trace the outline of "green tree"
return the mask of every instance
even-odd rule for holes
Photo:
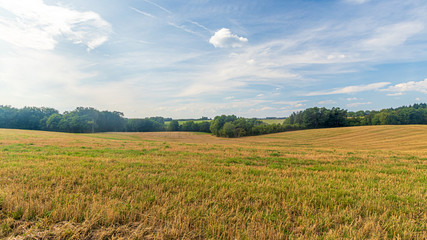
[[[177,120],[174,120],[170,121],[170,122],[167,128],[168,131],[179,131],[180,129],[179,122]]]

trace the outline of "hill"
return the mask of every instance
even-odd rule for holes
[[[235,139],[217,138],[208,134],[179,132],[74,134],[34,131],[0,129],[0,238],[102,239],[161,239],[192,238],[213,239],[354,238],[388,238],[425,239],[427,125],[409,125],[404,126],[371,126],[298,131]]]

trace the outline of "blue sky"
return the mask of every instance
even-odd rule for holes
[[[69,0],[65,1],[47,0],[0,0],[0,104],[18,107],[28,106],[53,107],[61,111],[72,110],[78,106],[88,106],[103,110],[120,110],[128,117],[164,116],[176,118],[211,117],[222,114],[232,114],[247,117],[287,116],[293,112],[316,106],[329,108],[339,107],[353,111],[394,107],[427,101],[427,2],[423,0],[394,1],[358,0],[293,1],[271,0],[254,1],[192,0],[185,1],[159,0]]]

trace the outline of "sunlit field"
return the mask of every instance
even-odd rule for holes
[[[268,124],[281,124],[286,120],[284,119],[262,119],[261,121]]]
[[[236,139],[217,138],[208,134],[178,132],[138,133],[73,134],[0,129],[0,238],[33,239],[318,239],[372,239],[425,239],[427,224],[427,125],[412,125],[408,126],[371,126],[297,131]]]

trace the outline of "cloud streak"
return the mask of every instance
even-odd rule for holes
[[[365,85],[349,86],[341,88],[337,88],[332,90],[326,91],[317,91],[306,94],[303,96],[320,96],[324,95],[345,94],[354,93],[366,91],[378,90],[388,85],[390,85],[390,82],[380,82],[378,83],[374,83]]]
[[[411,37],[421,32],[424,28],[423,22],[414,21],[412,22],[402,22],[378,28],[370,39],[365,40],[362,44],[366,49],[373,50],[380,49],[385,50],[397,46],[401,45]]]
[[[157,18],[151,14],[140,10],[133,7],[130,7],[130,9],[134,10],[136,12],[148,17],[153,18]]]
[[[404,92],[416,92],[427,93],[427,79],[422,80],[424,81],[414,82],[416,81],[411,81],[394,85],[387,88],[382,91],[395,92],[394,94],[388,94],[391,96],[396,96],[403,95]]]
[[[356,102],[354,103],[350,103],[345,106],[352,108],[353,108],[365,105],[370,105],[373,103],[371,102]]]
[[[142,0],[144,1],[154,6],[155,6],[160,9],[167,13],[172,14],[172,12],[165,8],[155,3],[148,0]]]

